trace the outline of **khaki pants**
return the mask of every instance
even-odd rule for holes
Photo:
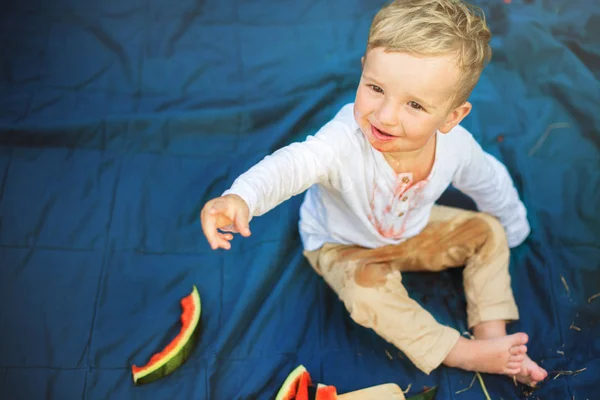
[[[508,268],[509,264],[509,251],[503,227],[498,220],[488,214],[436,205],[432,211],[429,223],[420,234],[397,245],[391,245],[373,249],[328,243],[319,249],[304,254],[314,269],[339,296],[355,322],[374,331],[403,352],[419,369],[428,374],[442,363],[461,335],[457,330],[440,324],[434,317],[409,296],[402,283],[401,272],[416,271],[440,271],[447,268],[465,266],[463,274],[469,329],[483,321],[500,320],[512,321],[520,318],[513,296]]]

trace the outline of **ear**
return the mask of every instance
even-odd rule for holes
[[[472,106],[470,102],[466,102],[461,105],[455,108],[449,112],[447,116],[445,121],[439,129],[440,133],[446,134],[457,125],[471,112]]]
[[[364,56],[362,56],[361,59],[361,67],[364,68]]]

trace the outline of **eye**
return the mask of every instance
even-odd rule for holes
[[[368,85],[371,89],[377,93],[383,93],[383,88],[382,90],[379,86],[370,84],[371,85]]]
[[[418,110],[424,110],[424,108],[419,104],[413,101],[411,101],[407,104],[412,108]]]

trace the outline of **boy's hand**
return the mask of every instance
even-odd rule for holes
[[[224,196],[213,199],[206,203],[201,212],[201,222],[203,231],[212,249],[222,248],[227,250],[231,248],[229,241],[233,240],[233,234],[219,232],[219,229],[230,232],[238,232],[246,237],[251,235],[248,225],[249,219],[249,210],[247,205],[243,199],[236,195],[229,194]]]

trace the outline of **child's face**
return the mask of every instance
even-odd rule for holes
[[[470,104],[466,103],[454,109],[449,108],[459,80],[459,71],[449,56],[441,57],[416,57],[404,53],[386,52],[381,47],[369,51],[364,59],[362,75],[356,95],[354,114],[361,129],[373,147],[381,152],[389,153],[410,152],[422,148],[436,131],[446,133],[462,120],[470,112]]]

